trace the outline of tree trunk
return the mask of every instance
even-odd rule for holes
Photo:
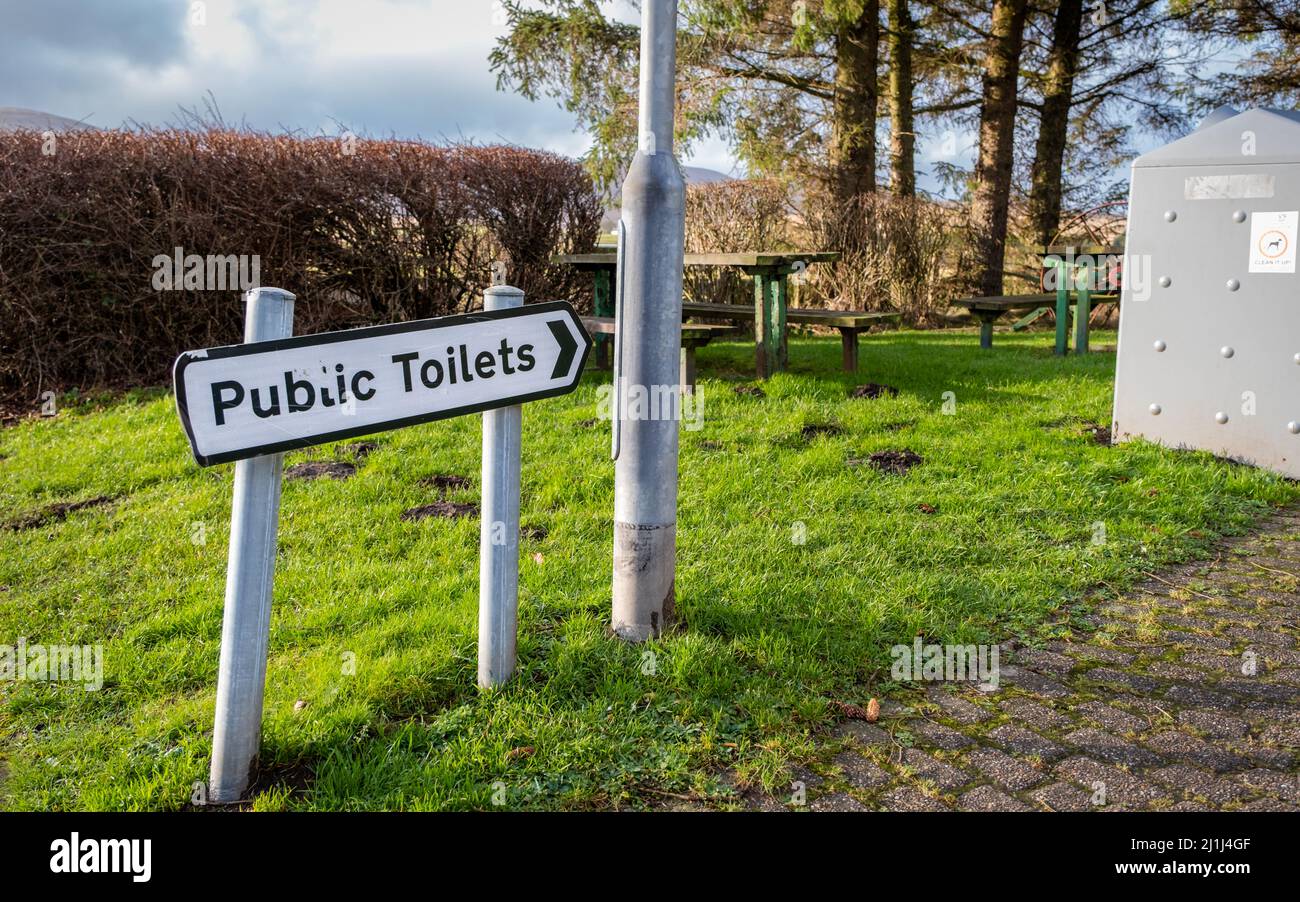
[[[1030,222],[1036,242],[1045,246],[1054,236],[1059,224],[1062,199],[1062,177],[1074,83],[1078,62],[1083,9],[1083,0],[1060,0],[1054,25],[1052,44],[1048,59],[1043,92],[1043,102],[1032,170],[1029,203]]]
[[[890,159],[891,175],[890,186],[892,194],[902,197],[911,197],[915,195],[913,94],[912,49],[914,34],[908,0],[887,0],[888,28],[887,42],[890,60],[888,95],[891,132]]]
[[[878,94],[877,78],[879,28],[879,0],[866,0],[861,16],[839,27],[836,42],[836,66],[830,144],[828,157],[830,186],[836,202],[845,202],[860,194],[873,191],[875,187],[875,131]]]
[[[970,216],[972,245],[978,277],[977,288],[984,297],[1001,295],[1013,158],[1018,69],[1027,10],[1027,0],[994,0],[991,21],[991,33],[983,77],[978,149]]]

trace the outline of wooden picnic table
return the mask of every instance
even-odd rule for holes
[[[1062,356],[1069,352],[1068,316],[1072,307],[1075,315],[1075,353],[1087,353],[1089,348],[1089,321],[1093,305],[1119,303],[1119,293],[1093,291],[1093,279],[1100,266],[1107,267],[1114,258],[1122,259],[1123,247],[1108,245],[1054,245],[1043,248],[1043,287],[1048,272],[1054,275],[1055,291],[1038,294],[964,298],[953,303],[965,307],[980,321],[980,347],[986,349],[992,348],[993,323],[1005,312],[1031,311],[1016,325],[1017,329],[1054,306],[1056,322],[1055,353]]]
[[[696,381],[695,353],[698,348],[706,345],[716,336],[735,333],[735,326],[713,324],[683,323],[681,327],[681,358],[680,383],[682,391],[686,393],[694,393]],[[588,332],[601,336],[614,336],[616,332],[616,321],[613,317],[595,316],[581,316],[581,321]],[[605,369],[609,365],[608,360],[602,360],[598,358],[598,366]]]
[[[761,252],[684,254],[684,264],[688,266],[738,267],[754,280],[754,314],[757,372],[760,379],[784,368],[786,360],[786,334],[789,274],[801,272],[809,265],[837,261],[841,256],[839,252],[780,252]],[[617,255],[614,250],[556,256],[554,261],[592,272],[594,280],[594,311],[599,316],[613,316],[617,266]],[[733,311],[738,305],[721,305]]]

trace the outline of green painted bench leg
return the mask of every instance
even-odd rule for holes
[[[1075,354],[1086,354],[1089,349],[1090,292],[1092,273],[1092,266],[1086,262],[1082,267],[1082,271],[1076,292],[1075,333]]]
[[[594,316],[609,317],[614,316],[614,305],[612,285],[615,271],[607,268],[600,268],[593,271],[594,282],[593,299]],[[597,366],[601,369],[610,369],[612,335],[599,334],[595,336]]]
[[[1056,333],[1055,354],[1062,356],[1068,354],[1069,334],[1068,330],[1069,300],[1069,280],[1067,273],[1065,260],[1055,262],[1057,278],[1056,291],[1057,296],[1056,305]]]
[[[779,318],[774,315],[777,307],[776,300],[778,289],[778,281],[765,271],[753,272],[755,313],[756,370],[758,379],[767,379],[779,369],[780,337],[777,331]]]
[[[980,325],[980,347],[983,349],[992,349],[993,326],[997,315],[991,316],[987,314],[979,315]]]
[[[788,344],[787,321],[788,289],[788,275],[784,272],[779,272],[773,275],[773,319],[777,344],[777,366],[780,371],[786,371],[788,364]]]
[[[855,373],[858,369],[858,328],[840,327],[842,344],[843,371],[851,373]]]

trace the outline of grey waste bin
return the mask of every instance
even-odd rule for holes
[[[1115,391],[1113,434],[1117,441],[1141,437],[1173,447],[1203,449],[1300,478],[1300,277],[1296,273],[1297,223],[1300,218],[1300,114],[1259,109],[1225,116],[1166,146],[1139,157],[1133,164]]]

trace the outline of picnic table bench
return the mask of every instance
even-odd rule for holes
[[[1089,345],[1089,321],[1093,305],[1119,304],[1119,293],[1096,293],[1093,289],[1094,274],[1105,269],[1110,259],[1122,256],[1122,248],[1110,246],[1086,247],[1050,246],[1044,249],[1043,284],[1048,286],[1048,274],[1052,276],[1056,291],[1038,294],[967,298],[954,301],[955,305],[965,307],[980,323],[980,347],[986,349],[992,348],[993,323],[1007,312],[1032,311],[1016,327],[1026,324],[1043,312],[1054,307],[1056,316],[1056,354],[1063,355],[1069,351],[1068,315],[1072,307],[1075,314],[1075,353],[1087,353]],[[1069,271],[1072,264],[1075,272]]]
[[[898,322],[902,314],[890,312],[843,311],[788,307],[783,309],[785,323],[800,323],[821,325],[838,329],[841,336],[843,369],[847,372],[856,372],[858,367],[858,334],[869,330],[874,325]],[[683,316],[692,316],[730,319],[734,321],[754,322],[757,312],[751,307],[733,304],[683,302]],[[784,328],[782,328],[778,357],[781,368],[786,366],[788,354]]]
[[[980,321],[980,347],[987,349],[992,347],[992,326],[1006,312],[1033,311],[1055,304],[1057,317],[1057,354],[1066,354],[1068,349],[1068,337],[1067,318],[1070,307],[1074,306],[1076,319],[1076,353],[1086,353],[1088,349],[1088,319],[1093,305],[1118,303],[1118,296],[1110,295],[1083,297],[1084,292],[1079,292],[1080,296],[1072,301],[1067,299],[1063,304],[1055,293],[998,297],[980,297],[961,299],[953,303],[966,308]]]
[[[680,385],[683,392],[694,393],[696,381],[695,353],[698,348],[706,345],[716,336],[735,333],[735,327],[727,325],[692,323],[683,323],[681,327],[681,356]],[[613,317],[595,316],[581,316],[581,321],[588,332],[598,336],[614,336],[616,332],[616,321]],[[598,367],[607,368],[610,364],[607,359],[598,360]]]
[[[753,279],[754,305],[684,303],[682,316],[707,316],[754,323],[757,375],[762,379],[785,367],[788,358],[786,332],[787,322],[815,323],[840,328],[846,369],[857,367],[857,335],[872,325],[897,320],[897,314],[788,308],[788,277],[813,264],[837,261],[840,252],[763,252],[684,254],[684,264],[690,266],[737,267]],[[594,273],[594,310],[598,317],[613,316],[618,254],[612,250],[588,253],[559,255],[553,261]],[[608,341],[597,336],[597,360],[607,359]]]

